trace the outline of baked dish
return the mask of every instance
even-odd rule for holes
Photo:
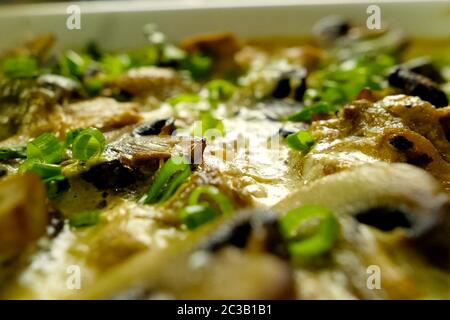
[[[450,221],[449,216],[450,168],[450,40],[409,39],[397,28],[369,31],[338,17],[328,17],[314,25],[310,38],[278,38],[243,40],[228,32],[193,36],[174,45],[153,24],[144,27],[147,46],[111,52],[103,50],[100,42],[60,52],[52,51],[53,35],[43,34],[1,55],[0,103],[0,298],[8,299],[450,299]]]

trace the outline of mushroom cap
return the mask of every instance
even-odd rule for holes
[[[280,212],[287,212],[304,204],[315,204],[324,205],[338,215],[349,215],[354,216],[377,208],[390,208],[403,213],[411,226],[407,231],[408,236],[418,236],[425,233],[438,224],[445,213],[445,206],[448,201],[448,197],[437,180],[430,174],[424,170],[408,164],[379,162],[360,166],[353,169],[340,172],[321,178],[301,187],[295,192],[277,204],[276,209]]]

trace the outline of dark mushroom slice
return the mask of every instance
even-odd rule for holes
[[[152,175],[158,168],[161,161],[169,158],[173,155],[185,154],[190,159],[192,164],[198,164],[202,163],[202,157],[205,146],[205,140],[192,137],[168,136],[136,136],[126,135],[108,145],[105,151],[103,161],[98,162],[80,175],[83,179],[93,184],[99,189],[120,188],[124,188],[129,186]]]
[[[377,208],[372,208],[364,212],[360,212],[355,215],[355,219],[359,222],[376,228],[383,231],[391,231],[398,227],[407,229],[412,227],[411,222],[406,213],[397,208],[383,207],[375,207]]]
[[[438,68],[434,65],[430,58],[424,57],[416,58],[405,62],[402,66],[411,71],[426,77],[439,84],[444,82],[445,80],[442,75]]]
[[[292,69],[288,71],[282,72],[278,81],[271,95],[276,99],[282,99],[291,96],[297,101],[301,102],[305,93],[306,89],[306,78],[307,74],[306,69],[298,67],[292,67]]]
[[[283,138],[285,138],[291,134],[295,133],[297,131],[286,129],[288,128],[283,127],[278,130],[278,134]]]
[[[147,251],[124,263],[106,274],[95,287],[89,288],[81,294],[80,298],[110,297],[124,296],[131,288],[139,295],[131,298],[149,298],[148,293],[156,294],[160,292],[168,294],[176,298],[193,299],[281,299],[294,297],[292,270],[288,262],[269,252],[274,243],[280,243],[274,212],[253,210],[239,212],[233,217],[225,217],[187,234],[185,239],[172,244],[169,249]]]
[[[162,134],[166,135],[170,135],[175,129],[174,120],[171,118],[165,118],[167,119],[162,119],[151,122],[147,122],[139,125],[133,130],[133,134],[141,136],[156,135]]]
[[[28,92],[36,87],[35,81],[28,79],[12,79],[0,78],[0,140],[5,139],[15,134],[19,131],[23,116],[25,115],[28,110]]]
[[[116,159],[99,164],[94,166],[87,171],[82,173],[81,176],[84,180],[93,184],[97,188],[101,190],[113,188],[118,189],[124,188],[136,183],[139,176],[137,172],[130,167],[120,162],[120,160]]]
[[[219,227],[216,232],[201,245],[200,248],[206,250],[214,252],[222,249],[227,246],[233,246],[242,249],[250,247],[255,248],[274,254],[281,258],[288,258],[288,253],[279,230],[277,215],[273,210],[249,210],[243,211],[233,217],[225,224]]]
[[[287,77],[282,77],[278,82],[275,88],[272,93],[272,96],[277,99],[280,99],[285,98],[289,96],[291,92],[290,79]]]
[[[398,135],[393,137],[389,140],[389,144],[390,144],[395,148],[400,151],[406,151],[412,149],[414,145],[412,141],[409,140],[405,137],[401,135]]]
[[[65,99],[69,99],[81,96],[80,95],[80,86],[77,82],[72,79],[65,77],[57,75],[51,74],[46,74],[37,78],[37,84],[44,88],[51,90],[54,94],[57,101],[61,101]]]
[[[350,215],[360,222],[365,223],[381,230],[388,231],[397,228],[403,228],[407,237],[416,238],[433,230],[441,221],[445,213],[445,206],[448,200],[447,194],[442,191],[442,187],[430,174],[423,170],[407,164],[396,163],[391,164],[381,163],[363,165],[353,169],[329,175],[314,181],[291,195],[276,206],[277,210],[281,212],[287,212],[304,204],[317,204],[326,206],[337,215]]]
[[[328,16],[318,21],[313,27],[313,33],[316,38],[320,43],[325,45],[333,43],[337,39],[346,35],[347,35],[351,27],[350,22],[343,17],[339,16]]]
[[[437,108],[445,107],[449,104],[446,94],[441,90],[437,84],[430,79],[422,75],[413,72],[407,69],[400,67],[396,67],[390,74],[388,78],[389,84],[394,87],[401,89],[405,93],[409,95],[417,96],[424,100],[429,102]]]

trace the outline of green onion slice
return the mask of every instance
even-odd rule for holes
[[[29,159],[22,162],[22,163],[19,167],[19,173],[29,172],[30,171],[35,173],[39,175],[41,178],[45,179],[61,175],[61,169],[60,165],[43,163],[36,159]]]
[[[71,133],[71,135],[75,135],[75,137],[69,137],[67,141],[67,138],[65,142],[70,144],[70,140],[73,139],[72,146],[72,156],[74,159],[86,161],[93,157],[98,156],[102,154],[105,148],[106,144],[106,140],[102,132],[95,128],[88,128],[82,130],[78,132]]]
[[[76,128],[78,129],[74,129],[67,132],[65,136],[64,147],[68,148],[72,148],[72,145],[75,139],[85,128]]]
[[[309,121],[311,120],[313,115],[316,114],[324,114],[336,111],[337,109],[335,105],[329,103],[324,101],[320,101],[313,104],[309,106],[304,107],[303,109],[296,113],[288,117],[288,120],[293,121]]]
[[[13,78],[29,78],[38,75],[39,70],[38,69],[38,65],[36,59],[31,58],[27,57],[15,57],[13,58],[8,58],[3,61],[2,70],[4,74],[8,77]]]
[[[99,223],[100,221],[100,213],[97,211],[85,211],[87,212],[82,212],[75,215],[69,219],[69,226],[77,228],[95,225]]]
[[[217,80],[213,80],[206,84],[206,87],[208,91],[208,95],[209,99],[215,102],[222,101],[226,101],[230,99],[233,95],[236,88],[233,84],[228,81],[220,79],[215,79]]]
[[[59,65],[61,74],[65,76],[70,77],[81,78],[84,74],[87,67],[91,62],[92,64],[92,59],[87,55],[81,55],[74,51],[70,50],[62,55],[59,61]]]
[[[183,209],[180,215],[180,218],[183,224],[190,230],[192,230],[216,218],[218,215],[214,210],[207,205],[191,205]]]
[[[213,200],[218,206],[223,214],[226,215],[231,214],[234,210],[232,205],[228,198],[219,191],[216,187],[209,185],[200,186],[193,190],[190,195],[188,201],[189,206],[198,205],[201,195],[205,195]]]
[[[62,144],[57,137],[52,134],[48,133],[44,133],[39,136],[33,140],[26,144],[26,155],[28,159],[36,159],[42,162],[52,164],[61,162],[63,155],[63,148]]]
[[[339,223],[335,216],[325,207],[317,205],[305,205],[287,213],[280,221],[280,225],[281,233],[288,242],[288,247],[292,257],[295,260],[301,260],[317,256],[327,252],[331,249],[339,233]]]
[[[61,175],[57,175],[43,180],[47,190],[47,194],[50,199],[53,199],[60,195],[63,191],[67,190],[69,186],[67,179],[67,178]]]
[[[298,131],[298,132],[291,134],[290,135],[286,137],[286,141],[290,148],[305,153],[309,152],[309,151],[314,144],[315,143],[314,139],[311,134],[307,131]]]
[[[196,53],[189,55],[181,62],[181,69],[187,70],[191,74],[192,78],[196,80],[200,80],[205,78],[209,75],[213,65],[213,61],[211,57]]]
[[[231,214],[234,210],[232,205],[228,198],[219,191],[215,186],[207,185],[197,187],[192,191],[188,199],[188,205],[181,211],[180,218],[183,224],[190,230],[194,229],[216,218],[220,214],[215,210],[206,202],[200,202],[200,198],[204,195],[214,202],[219,208],[222,214],[227,215]]]
[[[200,100],[200,96],[197,94],[179,94],[181,95],[174,96],[168,99],[167,102],[172,106],[174,106],[180,103],[198,103]]]
[[[145,195],[140,200],[141,203],[148,204],[152,204],[165,201],[173,195],[181,184],[185,182],[191,173],[190,165],[188,164],[187,159],[183,156],[172,156],[157,172],[153,183]]]

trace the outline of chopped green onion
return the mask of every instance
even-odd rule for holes
[[[72,138],[73,139],[72,146],[72,158],[79,160],[83,160],[85,161],[93,157],[98,156],[102,154],[105,148],[106,144],[106,140],[102,132],[95,128],[88,128],[82,130],[79,132],[69,132],[70,134],[68,139],[69,140],[65,142],[70,144]]]
[[[39,136],[31,141],[26,145],[26,154],[28,159],[36,159],[42,162],[51,164],[61,162],[63,155],[63,148],[62,144],[57,137],[52,134],[48,133],[44,133]]]
[[[25,147],[16,147],[12,148],[0,148],[0,161],[5,160],[22,158],[26,158],[26,156]]]
[[[227,197],[220,192],[216,187],[209,185],[200,186],[193,190],[190,195],[188,201],[188,205],[180,212],[180,218],[183,224],[190,230],[194,229],[216,218],[219,214],[206,202],[200,202],[200,198],[205,195],[217,205],[220,210],[221,214],[227,215],[231,214],[234,210],[233,206]]]
[[[193,190],[189,196],[188,203],[190,206],[199,204],[199,200],[202,195],[205,195],[215,202],[218,206],[222,213],[222,214],[227,215],[233,212],[234,210],[232,205],[228,198],[219,191],[216,187],[209,185],[200,186]]]
[[[191,172],[190,166],[187,162],[187,159],[183,156],[172,156],[157,172],[153,183],[145,195],[140,200],[141,203],[148,204],[152,204],[165,201],[171,197],[182,183],[190,176]]]
[[[74,51],[70,50],[65,53],[65,54],[61,56],[59,63],[60,71],[62,75],[69,77],[82,78],[87,68],[93,61],[88,55],[80,55]]]
[[[170,98],[166,101],[171,105],[174,106],[178,104],[179,103],[196,103],[200,101],[200,96],[197,94],[182,94]]]
[[[128,55],[123,54],[119,55],[113,55],[109,54],[102,57],[101,62],[101,66],[105,74],[111,79],[113,79],[122,74],[131,66],[131,61]]]
[[[319,99],[319,102],[305,108],[297,114],[293,115],[290,119],[294,121],[309,121],[313,113],[326,113],[335,111],[344,104],[355,99],[358,93],[364,88],[369,88],[373,90],[379,90],[386,86],[385,75],[388,69],[397,63],[392,55],[380,54],[366,53],[361,55],[356,55],[356,58],[346,59],[342,62],[338,60],[331,63],[320,69],[311,73],[308,79],[308,87],[316,92],[314,98],[308,101]]]
[[[47,194],[50,199],[53,199],[60,195],[61,193],[62,192],[68,189],[69,185],[67,178],[61,175],[57,175],[43,180],[47,190]]]
[[[339,230],[339,223],[335,216],[325,207],[317,205],[305,205],[287,213],[280,221],[280,229],[283,236],[288,242],[288,249],[293,259],[299,261],[320,255],[329,251],[337,238]]]
[[[185,70],[189,71],[193,79],[198,80],[203,79],[208,76],[211,70],[213,62],[211,57],[196,53],[188,56],[182,63],[181,68]]]
[[[180,215],[180,218],[183,224],[190,230],[192,230],[216,218],[218,215],[213,209],[206,205],[191,205],[183,209]]]
[[[169,199],[176,191],[180,185],[184,183],[189,177],[191,174],[190,166],[180,173],[175,175],[175,177],[168,183],[167,187],[164,192],[163,196],[161,197],[160,201],[163,202]]]
[[[39,71],[37,62],[35,59],[27,57],[16,57],[14,58],[7,58],[3,61],[2,70],[5,76],[12,78],[28,78],[33,77],[37,75]]]
[[[69,186],[67,179],[62,175],[61,165],[43,163],[36,159],[28,159],[23,162],[19,167],[18,173],[33,172],[40,176],[43,180],[44,185],[46,186],[47,192],[48,197],[52,199],[57,197],[61,192],[67,190]]]
[[[224,133],[224,125],[222,121],[214,117],[212,113],[207,111],[206,112],[202,112],[200,116],[200,120],[195,122],[193,126],[192,133],[195,136],[205,136],[208,130],[214,129],[218,131],[219,133],[223,135]]]
[[[317,102],[309,106],[304,107],[303,109],[296,113],[288,117],[288,120],[293,121],[309,121],[311,120],[313,115],[316,114],[321,114],[333,112],[337,110],[337,108],[332,104],[322,101],[321,102]]]
[[[75,139],[85,128],[76,128],[78,129],[74,129],[67,132],[65,136],[64,147],[67,148],[72,148],[72,145]]]
[[[95,96],[99,94],[103,88],[103,82],[101,79],[93,77],[89,77],[91,78],[85,78],[83,82],[84,82],[84,86],[88,95],[92,97],[93,96]]]
[[[233,84],[225,80],[218,79],[214,80],[213,80],[206,84],[206,89],[207,87],[209,99],[216,102],[219,101],[225,101],[230,99],[234,93],[236,88]]]
[[[286,137],[286,141],[290,148],[305,153],[309,152],[309,151],[314,144],[315,143],[314,139],[309,132],[305,131],[298,131],[298,132],[291,134]]]
[[[40,162],[38,159],[28,159],[21,163],[19,167],[19,173],[29,172],[29,171],[33,172],[37,174],[42,178],[45,179],[61,175],[61,168],[59,165],[53,164],[49,164]]]
[[[155,46],[150,46],[148,47],[141,48],[128,52],[128,53],[131,63],[130,67],[139,67],[143,66],[156,65],[158,61],[159,57],[159,49]]]
[[[69,219],[69,226],[77,228],[95,225],[99,223],[100,221],[100,213],[97,211],[87,211],[85,212],[79,213],[75,215]]]
[[[89,41],[86,46],[86,50],[85,48],[86,53],[90,56],[95,60],[99,60],[102,56],[103,55],[102,51],[99,46],[95,41]]]

